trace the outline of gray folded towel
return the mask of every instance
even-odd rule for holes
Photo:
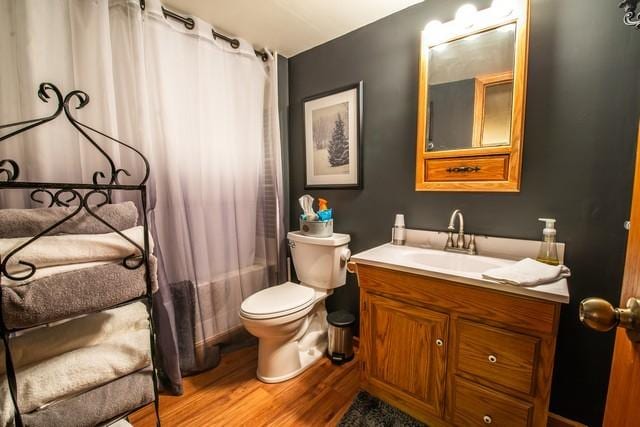
[[[144,295],[146,291],[145,270],[144,265],[131,271],[119,263],[111,263],[89,268],[81,269],[46,277],[21,285],[0,287],[2,294],[2,312],[6,326],[10,328],[24,328],[101,310]],[[153,291],[157,290],[157,259],[152,254],[149,258],[149,272],[151,276]]]
[[[63,218],[71,214],[77,207],[60,207],[25,209],[0,209],[0,238],[30,237],[36,235]],[[134,203],[130,201],[122,203],[104,205],[92,209],[95,213],[119,231],[125,230],[136,226],[138,218],[138,212]],[[84,210],[55,229],[49,234],[100,234],[109,233],[113,231]]]
[[[87,392],[65,400],[54,403],[34,412],[22,415],[25,426],[34,427],[55,427],[59,426],[72,427],[92,427],[150,402],[154,399],[151,368],[146,368],[142,370],[123,377]]]

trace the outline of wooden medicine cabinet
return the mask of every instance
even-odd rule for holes
[[[493,7],[479,11],[468,5],[461,8],[455,20],[442,24],[436,21],[427,24],[422,34],[420,70],[416,162],[416,191],[493,191],[512,192],[519,191],[523,141],[528,45],[529,0],[499,2],[505,5],[500,9]]]

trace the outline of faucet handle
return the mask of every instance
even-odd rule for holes
[[[475,235],[473,234],[471,234],[469,243],[468,248],[468,250],[470,254],[475,254],[477,253],[475,241]]]
[[[448,248],[453,247],[453,232],[449,230],[447,240],[445,246],[445,248],[450,247]]]

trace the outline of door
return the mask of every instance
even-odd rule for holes
[[[367,294],[368,303],[369,329],[368,333],[370,353],[368,369],[369,380],[392,390],[397,393],[417,399],[434,415],[441,416],[443,408],[446,366],[446,353],[448,333],[448,315],[379,296]]]
[[[606,302],[592,297],[581,302],[580,315],[582,321],[597,330],[606,331],[617,326],[615,344],[603,426],[609,427],[639,425],[640,416],[640,305],[635,298],[640,298],[640,144],[637,151],[632,203],[630,219],[631,225],[629,232],[621,300],[620,305],[623,309],[615,309]]]

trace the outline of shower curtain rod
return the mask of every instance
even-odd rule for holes
[[[180,22],[184,24],[187,29],[192,30],[195,26],[195,21],[190,17],[184,17],[161,6],[162,11],[165,18],[171,18]],[[215,39],[219,38],[229,43],[232,48],[236,49],[241,45],[238,39],[229,37],[217,32],[212,28],[211,30],[213,38]],[[263,51],[259,51],[254,49],[254,53],[261,58],[264,63],[268,60],[268,54]],[[143,11],[145,8],[145,0],[140,0],[140,6]]]

